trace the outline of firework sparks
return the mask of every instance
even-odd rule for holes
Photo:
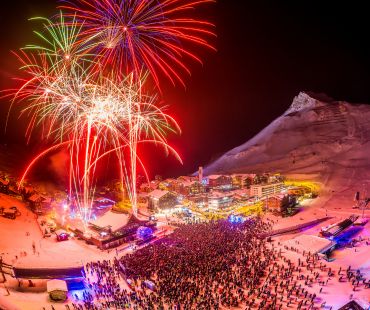
[[[183,0],[94,0],[90,1],[82,0],[71,1],[63,0],[65,4],[60,7],[69,11],[71,16],[76,17],[83,29],[81,33],[82,37],[89,42],[93,36],[96,46],[96,52],[99,57],[98,62],[104,67],[109,66],[119,73],[135,72],[140,73],[143,68],[149,71],[159,87],[159,73],[164,74],[174,85],[176,80],[183,84],[182,73],[191,73],[186,62],[186,58],[202,63],[201,59],[192,51],[194,45],[214,50],[213,45],[209,42],[215,35],[213,24],[203,20],[191,18],[188,13],[201,5],[216,2],[212,0],[199,0],[195,1]]]
[[[182,73],[191,73],[186,63],[187,58],[202,62],[192,50],[193,45],[214,49],[210,41],[214,35],[214,25],[206,21],[192,18],[187,13],[203,4],[211,3],[215,0],[91,0],[78,0],[74,2],[62,0],[64,9],[68,11],[68,15],[59,14],[52,20],[40,17],[31,19],[41,22],[43,30],[34,32],[40,43],[26,46],[16,54],[22,65],[21,69],[29,78],[20,79],[21,86],[11,92],[14,97],[12,104],[19,101],[24,107],[20,114],[26,114],[30,119],[26,134],[29,139],[37,126],[42,128],[42,137],[53,144],[33,159],[22,177],[22,182],[36,161],[57,148],[67,146],[70,153],[69,189],[86,223],[90,218],[96,183],[96,171],[98,162],[111,153],[116,154],[122,184],[126,187],[134,212],[137,213],[136,176],[137,162],[145,169],[137,153],[138,144],[153,143],[161,146],[181,160],[176,151],[167,144],[166,133],[180,131],[176,121],[165,113],[165,108],[160,105],[157,96],[148,95],[143,88],[148,76],[152,76],[159,90],[159,74],[165,75],[174,85],[177,80],[183,84]]]
[[[174,152],[172,148],[167,147],[166,132],[179,130],[178,126],[174,119],[165,113],[163,107],[159,107],[157,97],[144,94],[143,89],[147,75],[144,74],[140,80],[134,79],[132,73],[124,79],[115,80],[109,77],[96,77],[79,62],[71,61],[66,65],[62,62],[50,63],[51,57],[46,57],[44,53],[35,54],[23,51],[18,55],[23,64],[22,68],[30,76],[17,91],[14,100],[28,103],[21,113],[29,115],[31,120],[26,134],[31,135],[35,126],[42,125],[45,139],[52,139],[54,143],[64,143],[69,140],[68,146],[70,153],[70,190],[77,196],[76,203],[85,219],[89,220],[94,194],[95,182],[96,158],[101,158],[103,154],[113,149],[117,155],[122,183],[126,185],[127,191],[135,213],[136,211],[136,164],[138,159],[137,146],[140,141],[157,142],[168,150]],[[129,151],[127,156],[122,146],[126,147]]]

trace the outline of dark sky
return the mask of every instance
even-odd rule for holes
[[[181,137],[170,136],[170,141],[180,152],[184,160],[183,166],[161,155],[161,151],[150,150],[144,154],[144,159],[152,176],[157,173],[167,176],[190,173],[216,156],[248,140],[286,110],[294,97],[299,91],[306,90],[325,93],[338,100],[370,103],[370,65],[369,52],[370,28],[366,3],[329,1],[323,6],[322,1],[267,1],[220,0],[205,12],[206,17],[217,24],[217,53],[207,53],[202,66],[194,64],[192,77],[186,80],[187,87],[166,88],[164,94],[165,102],[170,105],[170,110],[179,122],[183,130]],[[5,87],[9,79],[16,71],[16,64],[9,52],[32,41],[32,23],[26,19],[36,15],[50,16],[55,13],[56,0],[16,0],[3,2],[0,14],[2,44],[0,46],[0,87]],[[21,130],[24,119],[18,120],[13,116],[11,127],[7,135],[0,137],[3,142],[25,143]],[[4,99],[1,108],[3,119],[8,107]]]

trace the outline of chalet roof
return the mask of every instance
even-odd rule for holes
[[[2,178],[0,178],[0,182],[1,184],[6,186],[9,185],[9,180],[6,180]]]
[[[181,176],[177,178],[177,182],[183,183],[184,182],[189,182],[198,181],[198,177],[190,176]]]
[[[61,291],[68,292],[68,290],[66,281],[62,280],[55,279],[47,281],[47,292],[50,293],[54,291]]]
[[[221,175],[210,175],[206,178],[213,180],[217,179],[223,176]]]
[[[151,192],[150,192],[148,196],[155,199],[159,199],[163,197],[169,193],[169,191],[165,191],[157,189],[155,190]]]
[[[9,190],[15,192],[15,193],[19,193],[18,187],[13,185],[11,185],[10,187],[9,185]]]
[[[277,194],[266,196],[261,198],[261,200],[272,199],[282,200],[286,195],[281,193],[282,194]]]
[[[249,196],[250,194],[250,190],[248,189],[240,189],[236,190],[229,192],[234,196],[238,196],[242,197]]]
[[[109,229],[109,226],[112,232],[116,232],[122,229],[127,226],[136,224],[141,225],[145,224],[147,222],[145,221],[141,221],[131,214],[127,213],[118,213],[110,211],[108,211],[102,216],[95,220],[88,222],[92,225],[97,227],[101,229]]]
[[[46,200],[46,199],[38,194],[34,194],[28,198],[29,201],[34,202],[41,202],[45,200]]]
[[[197,183],[199,183],[198,181],[194,180],[181,180],[178,182],[184,186],[191,186]]]
[[[257,175],[253,173],[246,174],[244,173],[236,173],[231,175],[233,176],[231,177],[237,177],[246,178],[248,177],[253,178]]]
[[[164,180],[161,182],[168,183],[173,183],[179,181],[177,179],[169,178]]]
[[[115,213],[111,211],[108,211],[102,216],[95,220],[90,221],[90,224],[102,229],[107,229],[110,227],[113,233],[114,232],[120,230],[120,229],[128,224],[130,218],[130,214],[124,213]]]
[[[214,191],[207,197],[213,199],[217,199],[227,197],[232,197],[233,195],[233,193],[231,192],[226,192]]]

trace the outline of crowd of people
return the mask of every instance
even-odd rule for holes
[[[68,310],[99,309],[215,309],[287,309],[312,309],[325,306],[327,310],[333,308],[322,299],[327,287],[333,283],[348,282],[354,290],[369,289],[370,282],[364,278],[360,271],[351,268],[335,270],[322,262],[317,254],[306,252],[293,261],[286,256],[284,247],[275,242],[270,242],[260,237],[272,228],[271,224],[255,217],[242,224],[233,224],[226,221],[219,221],[181,226],[171,235],[160,241],[145,247],[131,254],[111,260],[90,263],[85,266],[88,290],[79,297],[75,295],[75,302],[66,306]]]

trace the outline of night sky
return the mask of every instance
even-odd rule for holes
[[[217,4],[209,6],[201,15],[217,24],[217,53],[203,53],[204,65],[192,64],[193,75],[186,79],[187,89],[179,85],[175,88],[167,86],[164,90],[164,102],[170,105],[170,113],[177,119],[183,131],[181,136],[170,136],[169,139],[185,160],[183,166],[166,157],[158,150],[145,150],[144,159],[151,175],[160,174],[167,176],[192,173],[200,165],[204,165],[224,152],[247,141],[288,108],[294,96],[303,90],[322,92],[336,99],[352,102],[370,103],[370,55],[369,51],[370,29],[366,2],[362,4],[350,2],[343,4],[330,0],[324,7],[321,1],[283,1],[272,1],[218,0]],[[0,65],[0,88],[10,87],[9,81],[17,72],[17,64],[10,52],[32,41],[33,22],[28,22],[27,18],[35,16],[50,16],[56,13],[56,0],[13,0],[1,4],[0,17],[1,26]],[[2,143],[22,145],[26,143],[22,124],[27,120],[13,115],[7,134],[3,134],[5,116],[10,104],[5,99],[1,101],[0,139]],[[30,152],[43,146],[30,144]],[[30,156],[25,154],[25,163]]]

